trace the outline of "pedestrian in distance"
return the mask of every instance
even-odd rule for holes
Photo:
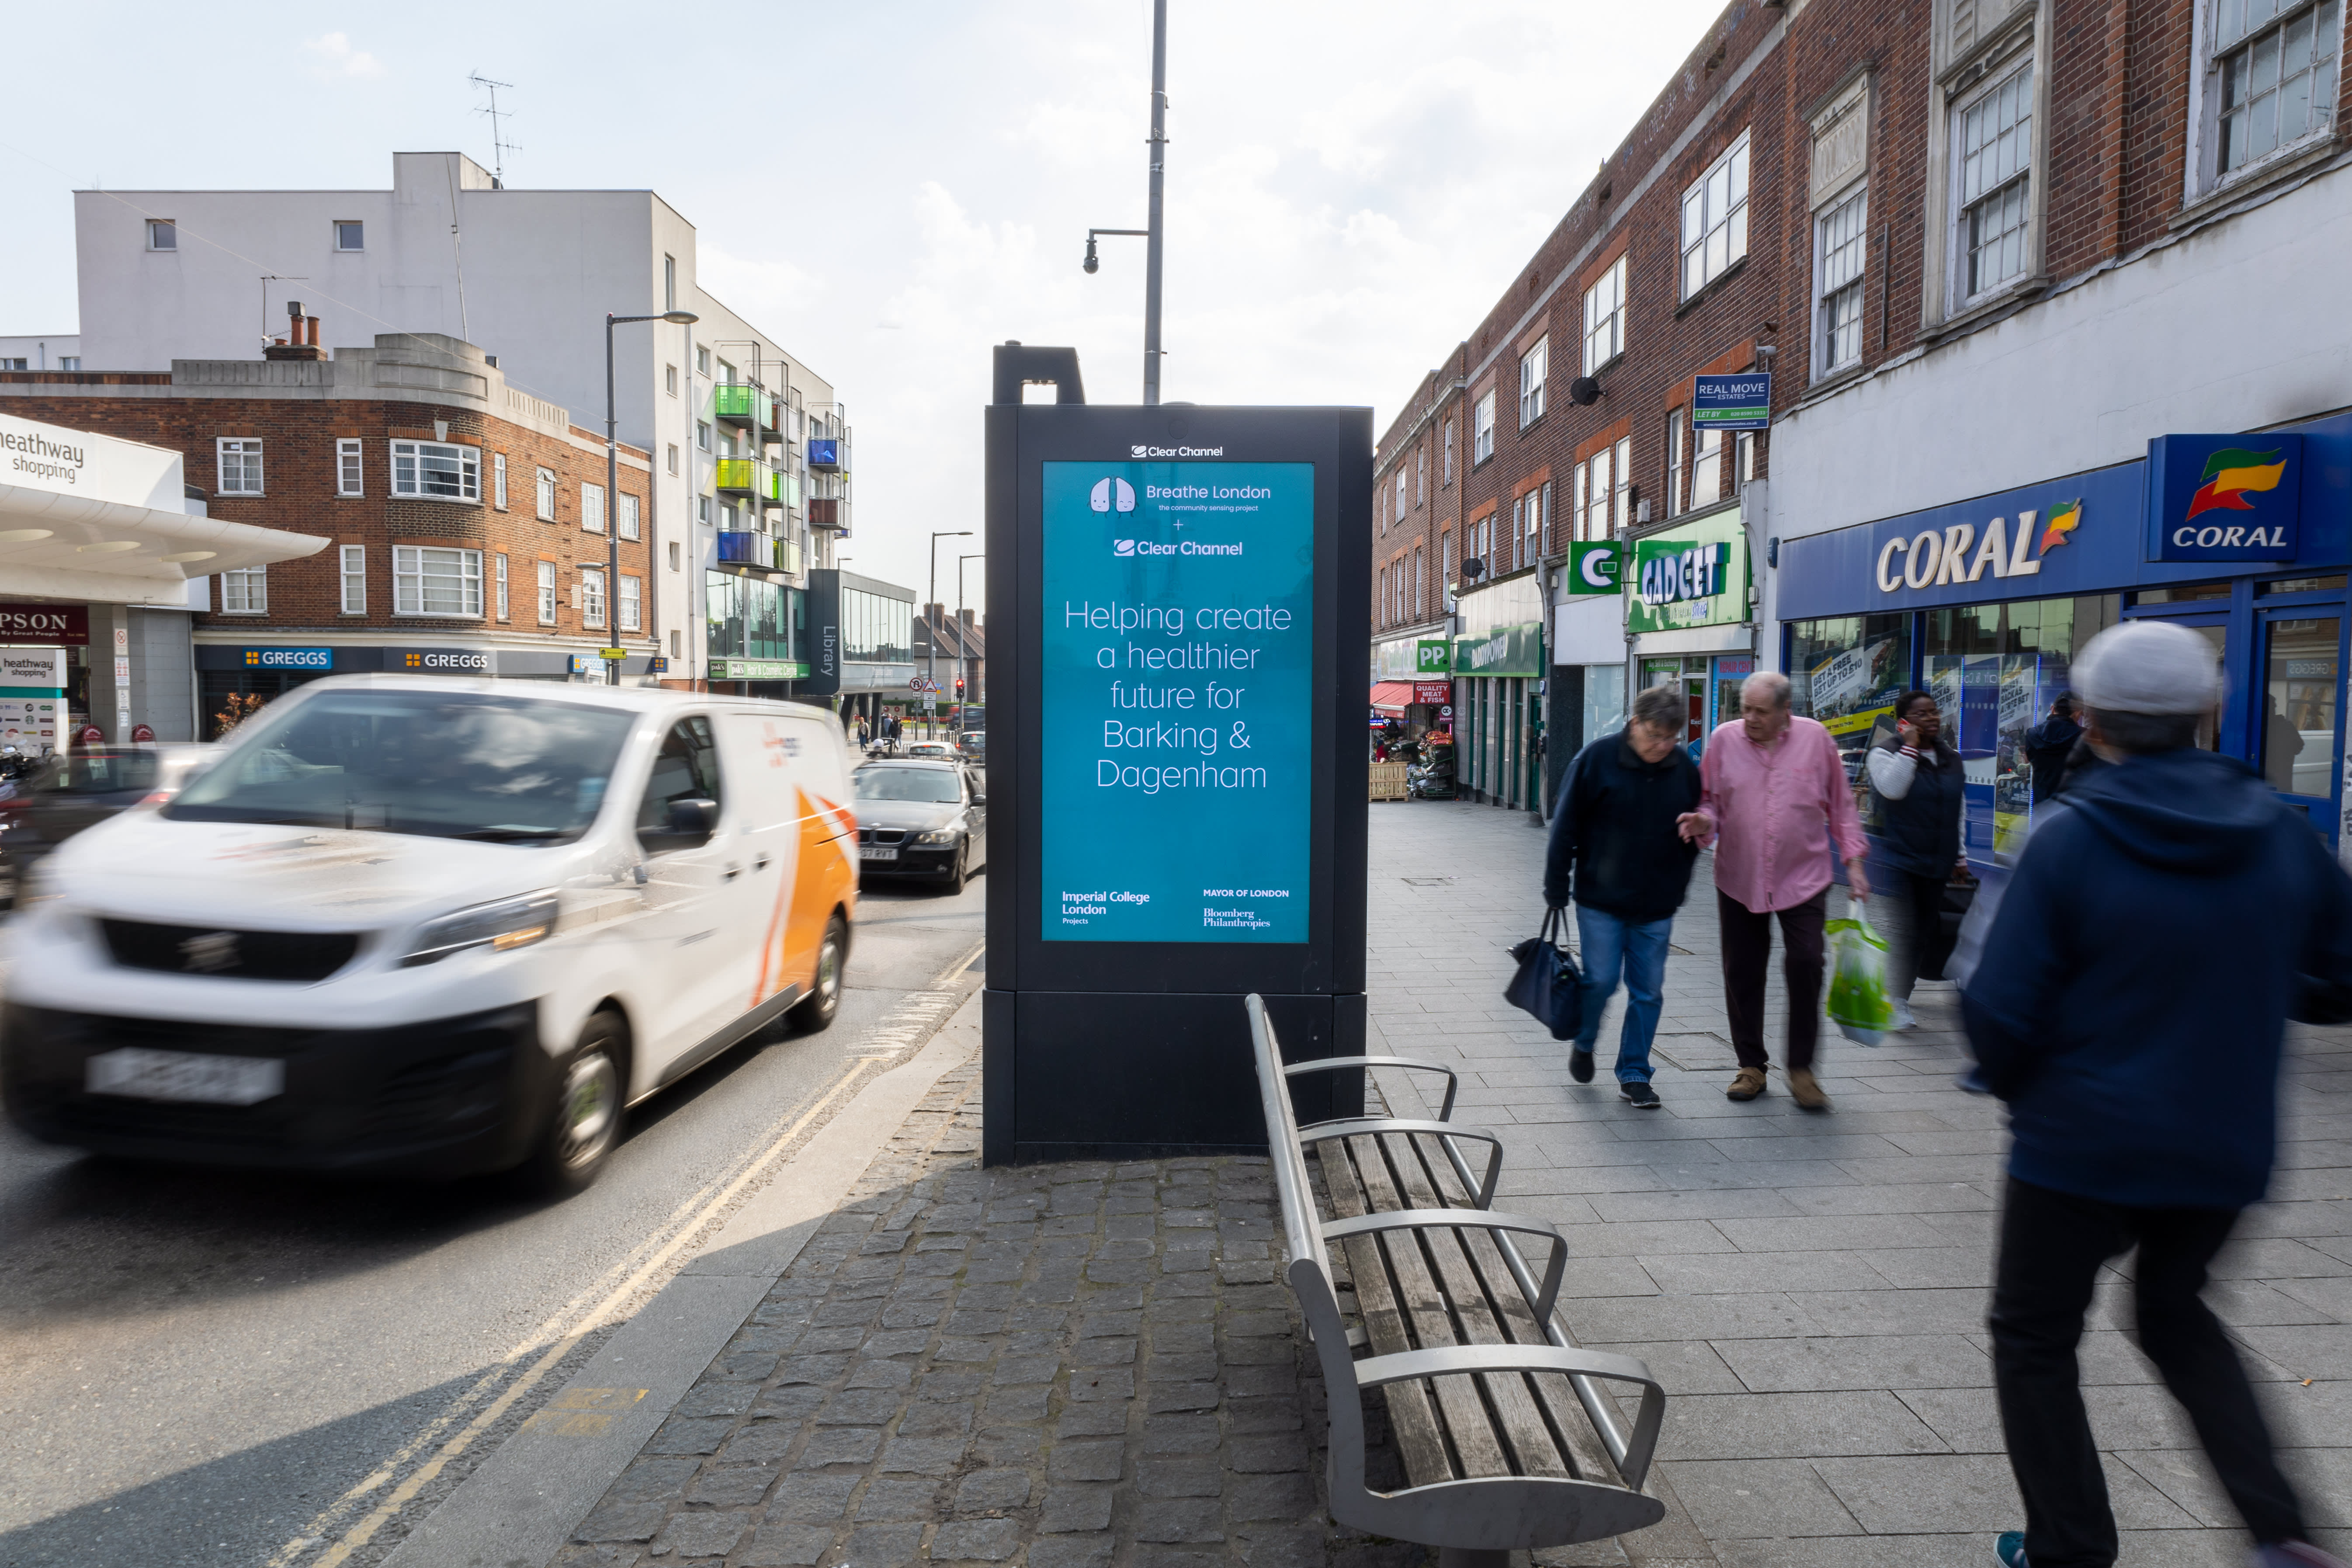
[[[2298,809],[2281,802],[2252,770],[2195,744],[2221,692],[2210,645],[2191,630],[2142,620],[2100,632],[2074,668],[2090,740],[2108,766],[2064,792],[2025,845],[1962,997],[1966,1028],[1990,1090],[2009,1104],[2011,1135],[1990,1321],[1998,1407],[2026,1520],[1995,1548],[2006,1568],[2106,1568],[2117,1560],[2118,1534],[2078,1381],[2077,1347],[2103,1266],[2132,1248],[2137,1341],[2188,1415],[2221,1483],[2253,1538],[2258,1568],[2344,1566],[2315,1547],[2232,1342],[2200,1298],[2210,1265],[2247,1206],[2263,1196],[2275,1157],[2277,1089],[2285,1019],[2322,997],[2334,1022],[2352,980],[2352,885]]]
[[[1953,944],[1942,927],[1944,892],[1956,868],[1965,877],[1967,865],[1961,851],[1961,821],[1965,779],[1960,756],[1943,736],[1939,710],[1933,694],[1917,689],[1902,692],[1895,704],[1896,728],[1879,736],[1866,752],[1866,769],[1881,824],[1879,860],[1897,874],[1891,901],[1897,922],[1889,982],[1895,1003],[1895,1029],[1916,1026],[1910,1002],[1917,979],[1940,980]]]
[[[1677,830],[1679,821],[1701,803],[1699,768],[1678,745],[1684,722],[1682,697],[1668,688],[1653,688],[1637,694],[1626,726],[1587,745],[1572,759],[1555,809],[1545,863],[1544,893],[1548,908],[1563,909],[1572,899],[1585,975],[1580,1026],[1569,1059],[1571,1079],[1591,1082],[1602,1012],[1622,976],[1628,997],[1614,1067],[1621,1099],[1643,1110],[1661,1103],[1652,1086],[1651,1047],[1662,1010],[1664,975],[1674,915],[1683,901],[1698,847]]]
[[[1824,967],[1824,934],[1832,837],[1846,867],[1852,900],[1867,899],[1866,849],[1853,795],[1835,741],[1819,721],[1793,715],[1790,682],[1780,671],[1750,675],[1741,686],[1741,717],[1719,725],[1707,739],[1701,768],[1703,801],[1677,824],[1685,838],[1714,847],[1727,1015],[1738,1068],[1726,1095],[1734,1101],[1750,1101],[1765,1091],[1769,1061],[1762,1038],[1766,981],[1775,917],[1787,949],[1783,967],[1789,1001],[1786,1076],[1790,1096],[1802,1110],[1828,1110],[1830,1103],[1812,1070],[1818,1041]]]
[[[2053,701],[2045,719],[2027,731],[2021,743],[2031,770],[2031,801],[2038,806],[2057,794],[2064,777],[2069,757],[2084,731],[2076,715],[2076,702],[2072,693],[2061,693]]]

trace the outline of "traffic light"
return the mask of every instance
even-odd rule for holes
[[[963,693],[965,682],[961,676],[955,679],[954,687],[955,691],[959,697]]]

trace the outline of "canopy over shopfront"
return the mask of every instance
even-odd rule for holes
[[[116,438],[0,415],[0,591],[12,595],[131,605],[184,606],[191,578],[311,555],[327,547],[327,539],[187,513],[181,454]]]
[[[1401,714],[1417,700],[1413,683],[1407,681],[1381,681],[1373,684],[1370,689],[1370,707],[1380,711]]]

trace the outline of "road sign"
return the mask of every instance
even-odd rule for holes
[[[625,649],[618,647],[606,647],[599,650],[598,657],[604,660],[616,662],[625,659],[627,654]]]

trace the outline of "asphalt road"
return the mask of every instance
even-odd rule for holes
[[[435,1185],[257,1176],[101,1161],[38,1144],[0,1125],[0,1565],[52,1568],[372,1563],[564,1376],[540,1381],[368,1542],[352,1542],[350,1494],[373,1477],[378,1501],[515,1382],[530,1347],[641,1273],[648,1291],[690,1253],[691,1216],[833,1087],[859,1057],[920,1037],[944,1017],[938,984],[981,944],[986,876],[957,896],[871,886],[863,897],[843,1008],[832,1030],[740,1047],[635,1111],[627,1140],[589,1193],[552,1206],[520,1202],[494,1179]],[[584,1359],[603,1336],[592,1335],[564,1365]],[[958,992],[979,983],[976,966],[952,984]]]

